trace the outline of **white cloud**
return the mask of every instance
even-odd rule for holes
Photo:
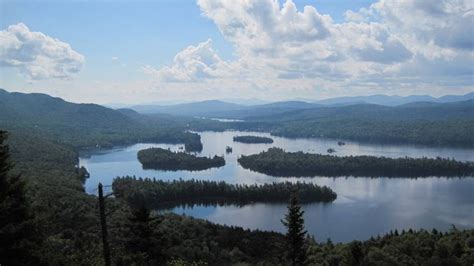
[[[164,67],[158,70],[148,65],[143,67],[144,72],[151,75],[159,81],[166,82],[193,82],[201,80],[217,78],[222,78],[230,75],[231,65],[220,58],[212,47],[212,40],[208,39],[207,41],[200,43],[196,46],[189,46],[177,54],[174,58],[172,65]]]
[[[40,32],[32,32],[23,22],[15,25],[10,25],[6,30],[0,31],[0,67],[15,67],[28,78],[32,80],[49,79],[67,79],[80,71],[85,61],[84,56],[73,50],[69,44],[48,36]]]
[[[182,88],[169,85],[173,82],[187,82],[187,88],[221,91],[248,90],[258,93],[271,91],[271,96],[284,95],[315,97],[346,94],[391,93],[428,93],[432,90],[451,92],[453,88],[462,91],[473,87],[474,63],[473,47],[474,26],[472,1],[466,0],[445,1],[411,0],[402,1],[382,0],[358,11],[348,11],[344,13],[346,20],[340,23],[334,22],[330,16],[322,14],[313,6],[306,6],[299,11],[293,2],[289,0],[282,4],[277,0],[250,1],[246,0],[221,1],[215,0],[196,0],[203,15],[213,21],[225,39],[235,47],[236,60],[232,61],[222,60],[213,48],[210,40],[184,49],[176,55],[171,65],[158,69],[148,66],[144,67],[144,71],[154,76],[159,83],[158,88]]]

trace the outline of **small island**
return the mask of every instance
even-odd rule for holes
[[[261,144],[261,143],[265,144],[269,144],[273,143],[273,139],[268,137],[254,136],[234,136],[233,139],[234,142],[238,142],[250,144]]]
[[[246,156],[241,156],[238,161],[242,167],[258,172],[277,177],[302,177],[329,176],[333,177],[342,176],[369,177],[428,177],[435,176],[458,177],[469,176],[474,173],[474,163],[456,161],[452,159],[436,158],[437,159],[423,158],[392,158],[369,156],[349,156],[341,157],[330,155],[314,154],[299,152],[287,152],[280,148],[271,148],[266,151],[257,154]]]
[[[113,181],[112,188],[116,197],[124,199],[133,206],[145,206],[152,209],[168,208],[185,204],[231,204],[242,205],[253,202],[264,202],[287,203],[293,190],[297,190],[300,203],[325,202],[332,202],[337,198],[337,194],[329,188],[325,186],[321,186],[311,183],[299,183],[283,182],[259,185],[252,185],[230,184],[223,181],[193,180],[178,180],[168,181],[153,179],[138,179],[134,177],[127,176],[117,178]]]
[[[200,157],[183,152],[173,152],[169,150],[160,148],[150,148],[148,149],[140,150],[137,155],[138,159],[142,165],[143,169],[169,170],[171,171],[184,170],[197,171],[217,167],[225,166],[225,161],[223,157],[215,156],[211,158],[205,157]]]

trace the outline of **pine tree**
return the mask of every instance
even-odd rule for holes
[[[303,216],[304,212],[299,204],[297,196],[297,190],[292,193],[288,207],[288,212],[285,216],[285,219],[281,221],[285,227],[287,227],[287,232],[286,236],[288,248],[288,259],[291,261],[292,265],[303,265],[306,259],[305,238],[307,232],[304,228],[304,220]]]
[[[150,210],[144,207],[140,207],[132,210],[132,214],[129,220],[129,226],[128,239],[125,245],[133,261],[139,264],[154,265],[158,265],[164,262],[161,248],[158,237],[154,231],[151,224],[154,219],[151,215]]]
[[[9,265],[21,265],[38,264],[38,259],[34,256],[39,240],[38,233],[34,225],[33,218],[29,213],[29,208],[25,193],[25,183],[17,176],[11,175],[10,172],[12,165],[9,160],[9,147],[5,143],[8,134],[4,131],[0,131],[0,264]]]

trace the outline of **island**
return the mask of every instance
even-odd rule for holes
[[[138,179],[134,177],[127,176],[114,179],[112,186],[115,197],[125,199],[131,206],[145,206],[152,209],[168,208],[181,205],[190,204],[229,204],[242,205],[253,202],[262,202],[287,203],[292,192],[296,190],[301,203],[324,202],[332,202],[337,198],[337,194],[329,188],[325,186],[319,186],[313,183],[289,182],[269,183],[260,185],[230,184],[223,181],[195,180],[196,179],[166,181],[152,178]]]
[[[200,157],[183,152],[173,152],[169,150],[160,148],[147,148],[149,149],[140,150],[137,155],[138,159],[142,165],[143,169],[168,170],[173,171],[184,170],[197,171],[217,167],[225,166],[225,161],[223,157],[216,156],[212,157]]]
[[[329,176],[333,177],[342,176],[369,177],[428,177],[435,176],[458,177],[469,176],[474,173],[474,164],[470,162],[462,162],[451,159],[438,158],[434,159],[426,158],[393,158],[369,156],[349,156],[341,157],[330,155],[315,154],[299,152],[287,152],[280,148],[271,148],[258,154],[246,156],[241,156],[238,161],[242,167],[258,172],[277,177],[302,177]]]
[[[262,143],[265,144],[269,144],[273,143],[273,139],[268,137],[254,136],[234,136],[233,139],[234,142],[238,142],[250,144],[258,144]]]

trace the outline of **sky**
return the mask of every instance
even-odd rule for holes
[[[186,102],[213,99],[259,99],[273,101],[296,99],[314,100],[335,97],[381,94],[396,95],[428,94],[434,96],[450,94],[462,94],[474,91],[474,0],[375,0],[371,1],[313,0],[243,0],[221,1],[214,0],[160,1],[10,1],[0,0],[0,88],[10,91],[47,93],[73,102],[120,103]]]

